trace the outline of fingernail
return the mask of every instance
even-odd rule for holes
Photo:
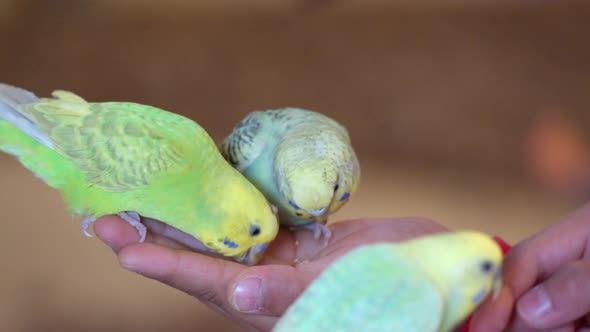
[[[260,308],[262,284],[262,280],[258,278],[245,278],[236,284],[233,289],[231,302],[234,308],[235,309],[241,312],[258,312]]]
[[[551,301],[547,292],[542,285],[538,285],[522,297],[517,306],[519,312],[524,319],[529,322],[533,322],[538,320],[548,313],[549,313],[552,307]]]

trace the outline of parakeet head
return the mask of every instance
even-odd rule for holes
[[[230,174],[219,180],[219,185],[223,187],[223,199],[217,208],[220,212],[215,221],[217,227],[204,244],[218,253],[233,258],[237,261],[247,265],[254,265],[261,259],[264,251],[276,236],[278,232],[277,212],[275,207],[271,205],[258,189],[239,173],[232,168]]]
[[[446,300],[441,331],[450,331],[466,318],[487,296],[493,289],[496,293],[501,286],[501,270],[502,254],[498,245],[488,236],[478,232],[465,231],[467,232],[446,233],[408,242],[405,249],[410,251],[414,255],[419,256],[423,259],[415,260],[429,276],[442,292],[448,292],[443,296]]]
[[[279,171],[280,175],[279,184],[280,190],[287,204],[283,204],[290,215],[323,223],[327,221],[328,215],[335,212],[347,203],[353,193],[357,190],[360,177],[360,168],[358,160],[351,146],[342,140],[330,139],[329,135],[325,135],[324,140],[317,139],[314,143],[320,147],[312,145],[313,149],[295,151],[291,148],[292,158],[290,162],[282,163]]]

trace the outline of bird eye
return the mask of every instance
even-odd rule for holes
[[[250,227],[249,232],[250,236],[258,236],[260,233],[260,227],[258,225],[252,224]]]
[[[485,260],[487,261],[482,262],[480,266],[480,268],[482,272],[487,274],[491,272],[493,268],[494,264],[490,261]]]
[[[347,192],[340,198],[340,201],[343,201],[349,198],[350,194],[351,193]]]

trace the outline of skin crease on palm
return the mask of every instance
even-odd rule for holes
[[[206,256],[189,250],[177,242],[161,235],[165,229],[156,221],[145,221],[150,231],[145,243],[137,243],[138,234],[135,229],[118,217],[108,216],[99,219],[95,225],[95,231],[98,237],[117,253],[120,264],[125,268],[183,291],[197,298],[216,311],[239,323],[249,331],[269,331],[286,309],[314,278],[333,261],[348,251],[362,244],[387,241],[396,242],[447,230],[442,226],[429,220],[420,218],[382,219],[363,219],[338,222],[329,226],[334,235],[326,247],[321,241],[315,241],[311,233],[305,230],[297,230],[293,231],[283,228],[267,250],[263,259],[258,266],[248,267],[232,261]],[[246,313],[236,310],[233,304],[232,296],[237,283],[245,281],[262,284],[259,298],[264,299],[263,303],[254,302],[257,310]]]

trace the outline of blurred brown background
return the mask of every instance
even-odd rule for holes
[[[295,105],[327,113],[348,127],[361,160],[363,178],[359,194],[333,219],[425,215],[453,228],[479,229],[515,242],[554,221],[589,198],[590,160],[587,131],[590,127],[590,6],[581,1],[348,0],[255,0],[148,1],[126,0],[84,1],[0,1],[0,80],[46,95],[56,88],[72,90],[92,101],[129,100],[157,106],[194,118],[219,141],[239,119],[252,110]],[[10,157],[0,155],[0,185],[5,189],[1,206],[4,229],[0,235],[0,256],[3,262],[0,283],[0,331],[235,331],[239,328],[183,294],[121,270],[110,250],[95,239],[85,239],[67,214],[57,194],[43,185]]]

